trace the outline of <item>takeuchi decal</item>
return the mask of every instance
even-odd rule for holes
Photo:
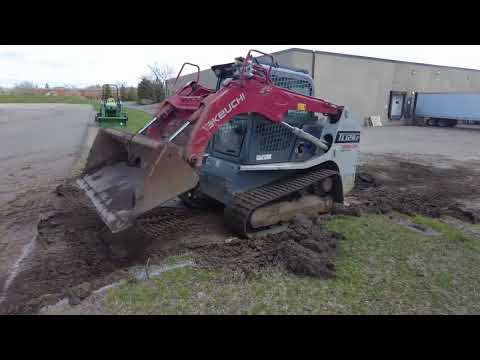
[[[203,126],[204,129],[209,131],[210,130],[214,127],[216,123],[217,123],[227,116],[230,112],[243,102],[244,102],[246,98],[244,93],[241,93],[239,96],[234,99],[225,107],[220,111],[211,119]]]

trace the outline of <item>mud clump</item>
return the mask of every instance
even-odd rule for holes
[[[69,302],[70,305],[77,305],[81,303],[81,301],[88,297],[92,292],[93,291],[92,286],[89,282],[84,282],[76,286],[69,288],[66,292]]]
[[[286,269],[292,273],[298,275],[309,276],[323,278],[330,278],[334,276],[335,272],[335,267],[333,262],[329,256],[322,256],[323,254],[305,246],[300,243],[291,240],[286,242],[282,248],[281,254],[281,258]]]
[[[245,239],[234,239],[221,244],[210,244],[190,247],[193,253],[196,263],[203,267],[242,275],[248,278],[259,274],[262,269],[269,267],[279,267],[293,274],[300,276],[308,276],[322,278],[330,278],[335,276],[335,269],[334,260],[341,235],[326,230],[318,221],[299,216],[291,222],[286,230],[279,233]]]
[[[360,172],[356,174],[355,183],[355,188],[359,190],[362,190],[367,189],[371,187],[375,187],[378,186],[378,185],[373,176],[365,172]]]

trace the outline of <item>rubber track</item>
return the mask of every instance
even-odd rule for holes
[[[236,195],[231,203],[226,207],[224,212],[226,225],[233,231],[239,235],[243,236],[247,236],[250,231],[249,221],[254,210],[271,202],[292,194],[331,176],[338,175],[337,171],[326,169],[317,169],[302,175],[298,175],[285,181],[272,184],[268,184],[258,188]]]

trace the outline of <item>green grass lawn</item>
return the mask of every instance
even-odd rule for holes
[[[57,96],[35,95],[0,95],[0,103],[54,103],[77,104],[92,104],[93,101],[81,96]]]
[[[97,112],[99,109],[100,103],[94,100],[90,100],[84,97],[76,96],[57,96],[35,95],[0,95],[0,103],[53,103],[76,104],[83,104],[92,105]],[[151,120],[153,116],[150,114],[141,110],[127,108],[123,107],[125,113],[126,112],[128,116],[128,121],[126,129],[128,131],[135,132],[142,128],[147,122]]]
[[[297,277],[274,269],[266,270],[260,278],[236,282],[227,274],[190,267],[173,270],[149,281],[123,285],[110,291],[104,301],[105,308],[114,313],[125,314],[344,314],[463,314],[480,312],[480,243],[467,237],[437,220],[417,217],[413,221],[434,227],[442,235],[430,237],[406,228],[381,215],[371,215],[362,217],[339,217],[327,223],[328,229],[342,233],[346,238],[340,242],[340,251],[337,260],[337,278],[330,280]]]
[[[126,128],[128,131],[135,132],[142,128],[146,123],[150,121],[153,117],[152,115],[148,113],[141,110],[136,109],[124,108],[124,110],[127,114],[128,118],[127,128]]]

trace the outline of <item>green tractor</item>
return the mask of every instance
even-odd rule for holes
[[[119,94],[119,90],[117,85],[109,84],[104,84],[102,87],[102,95],[100,107],[100,111],[95,115],[95,121],[102,127],[111,127],[116,126],[124,127],[127,125],[128,117],[126,113],[122,111],[122,106]],[[116,95],[114,98],[112,95],[112,88]]]

